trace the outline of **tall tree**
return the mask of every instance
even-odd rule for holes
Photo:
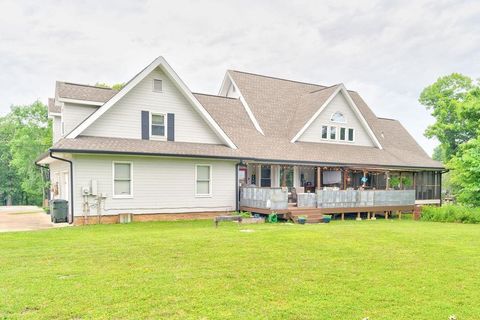
[[[4,147],[7,146],[9,151],[8,157],[9,167],[15,171],[15,176],[27,202],[33,204],[40,204],[42,199],[42,192],[47,182],[34,162],[37,157],[48,149],[52,140],[51,123],[48,119],[47,114],[47,107],[39,101],[37,101],[30,105],[18,106],[12,106],[11,111],[8,115],[3,118],[0,124],[0,131],[5,142]]]
[[[424,89],[421,94],[419,100],[427,109],[431,110],[431,114],[435,117],[436,122],[428,127],[425,134],[429,138],[436,137],[440,142],[446,160],[448,160],[457,152],[459,145],[475,137],[477,133],[477,129],[480,124],[480,118],[473,118],[469,117],[471,111],[472,113],[471,104],[476,104],[478,101],[478,86],[474,84],[471,78],[454,72],[453,74],[439,78],[436,82]]]
[[[448,166],[452,171],[451,181],[452,185],[456,191],[457,199],[460,203],[462,203],[473,206],[480,206],[480,137],[478,137],[469,141],[460,146],[459,152],[449,161]]]

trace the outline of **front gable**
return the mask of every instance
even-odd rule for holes
[[[185,142],[215,144],[224,144],[236,150],[235,145],[199,102],[178,76],[168,64],[163,57],[158,57],[131,80],[115,95],[70,133],[66,138],[75,138],[80,135],[119,138],[145,139],[145,126],[149,127],[148,131],[155,129],[151,126],[153,115],[165,117],[164,130],[168,132],[168,140],[171,141],[173,131],[174,141]],[[162,80],[159,87],[155,87],[154,80]],[[148,123],[146,123],[146,114],[148,114]]]
[[[382,148],[366,121],[351,100],[347,92],[342,86],[332,96],[317,112],[304,127],[299,133],[294,141],[330,143],[362,146],[377,147]]]
[[[179,91],[172,82],[160,68],[156,68],[121,99],[83,132],[82,135],[92,136],[121,138],[142,139],[142,112],[150,112],[149,121],[152,114],[164,115],[167,121],[167,114],[173,114],[175,123],[175,141],[184,142],[202,143],[221,144],[222,142],[197,112]],[[154,80],[161,80],[162,88],[160,93],[154,90]]]

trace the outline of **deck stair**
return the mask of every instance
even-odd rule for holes
[[[304,216],[308,219],[306,219],[306,223],[319,223],[323,222],[323,215],[318,209],[312,208],[288,208],[291,209],[288,215],[291,220],[296,223],[297,223],[299,215],[300,216]]]

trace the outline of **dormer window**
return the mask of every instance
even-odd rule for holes
[[[342,112],[337,111],[332,115],[330,120],[333,122],[340,123],[346,123],[346,119]]]
[[[154,79],[153,82],[153,91],[156,92],[162,92],[163,88],[163,85],[162,80],[158,79]]]

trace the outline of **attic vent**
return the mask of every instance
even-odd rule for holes
[[[153,82],[153,91],[156,92],[162,92],[162,80],[158,79],[154,79]]]

